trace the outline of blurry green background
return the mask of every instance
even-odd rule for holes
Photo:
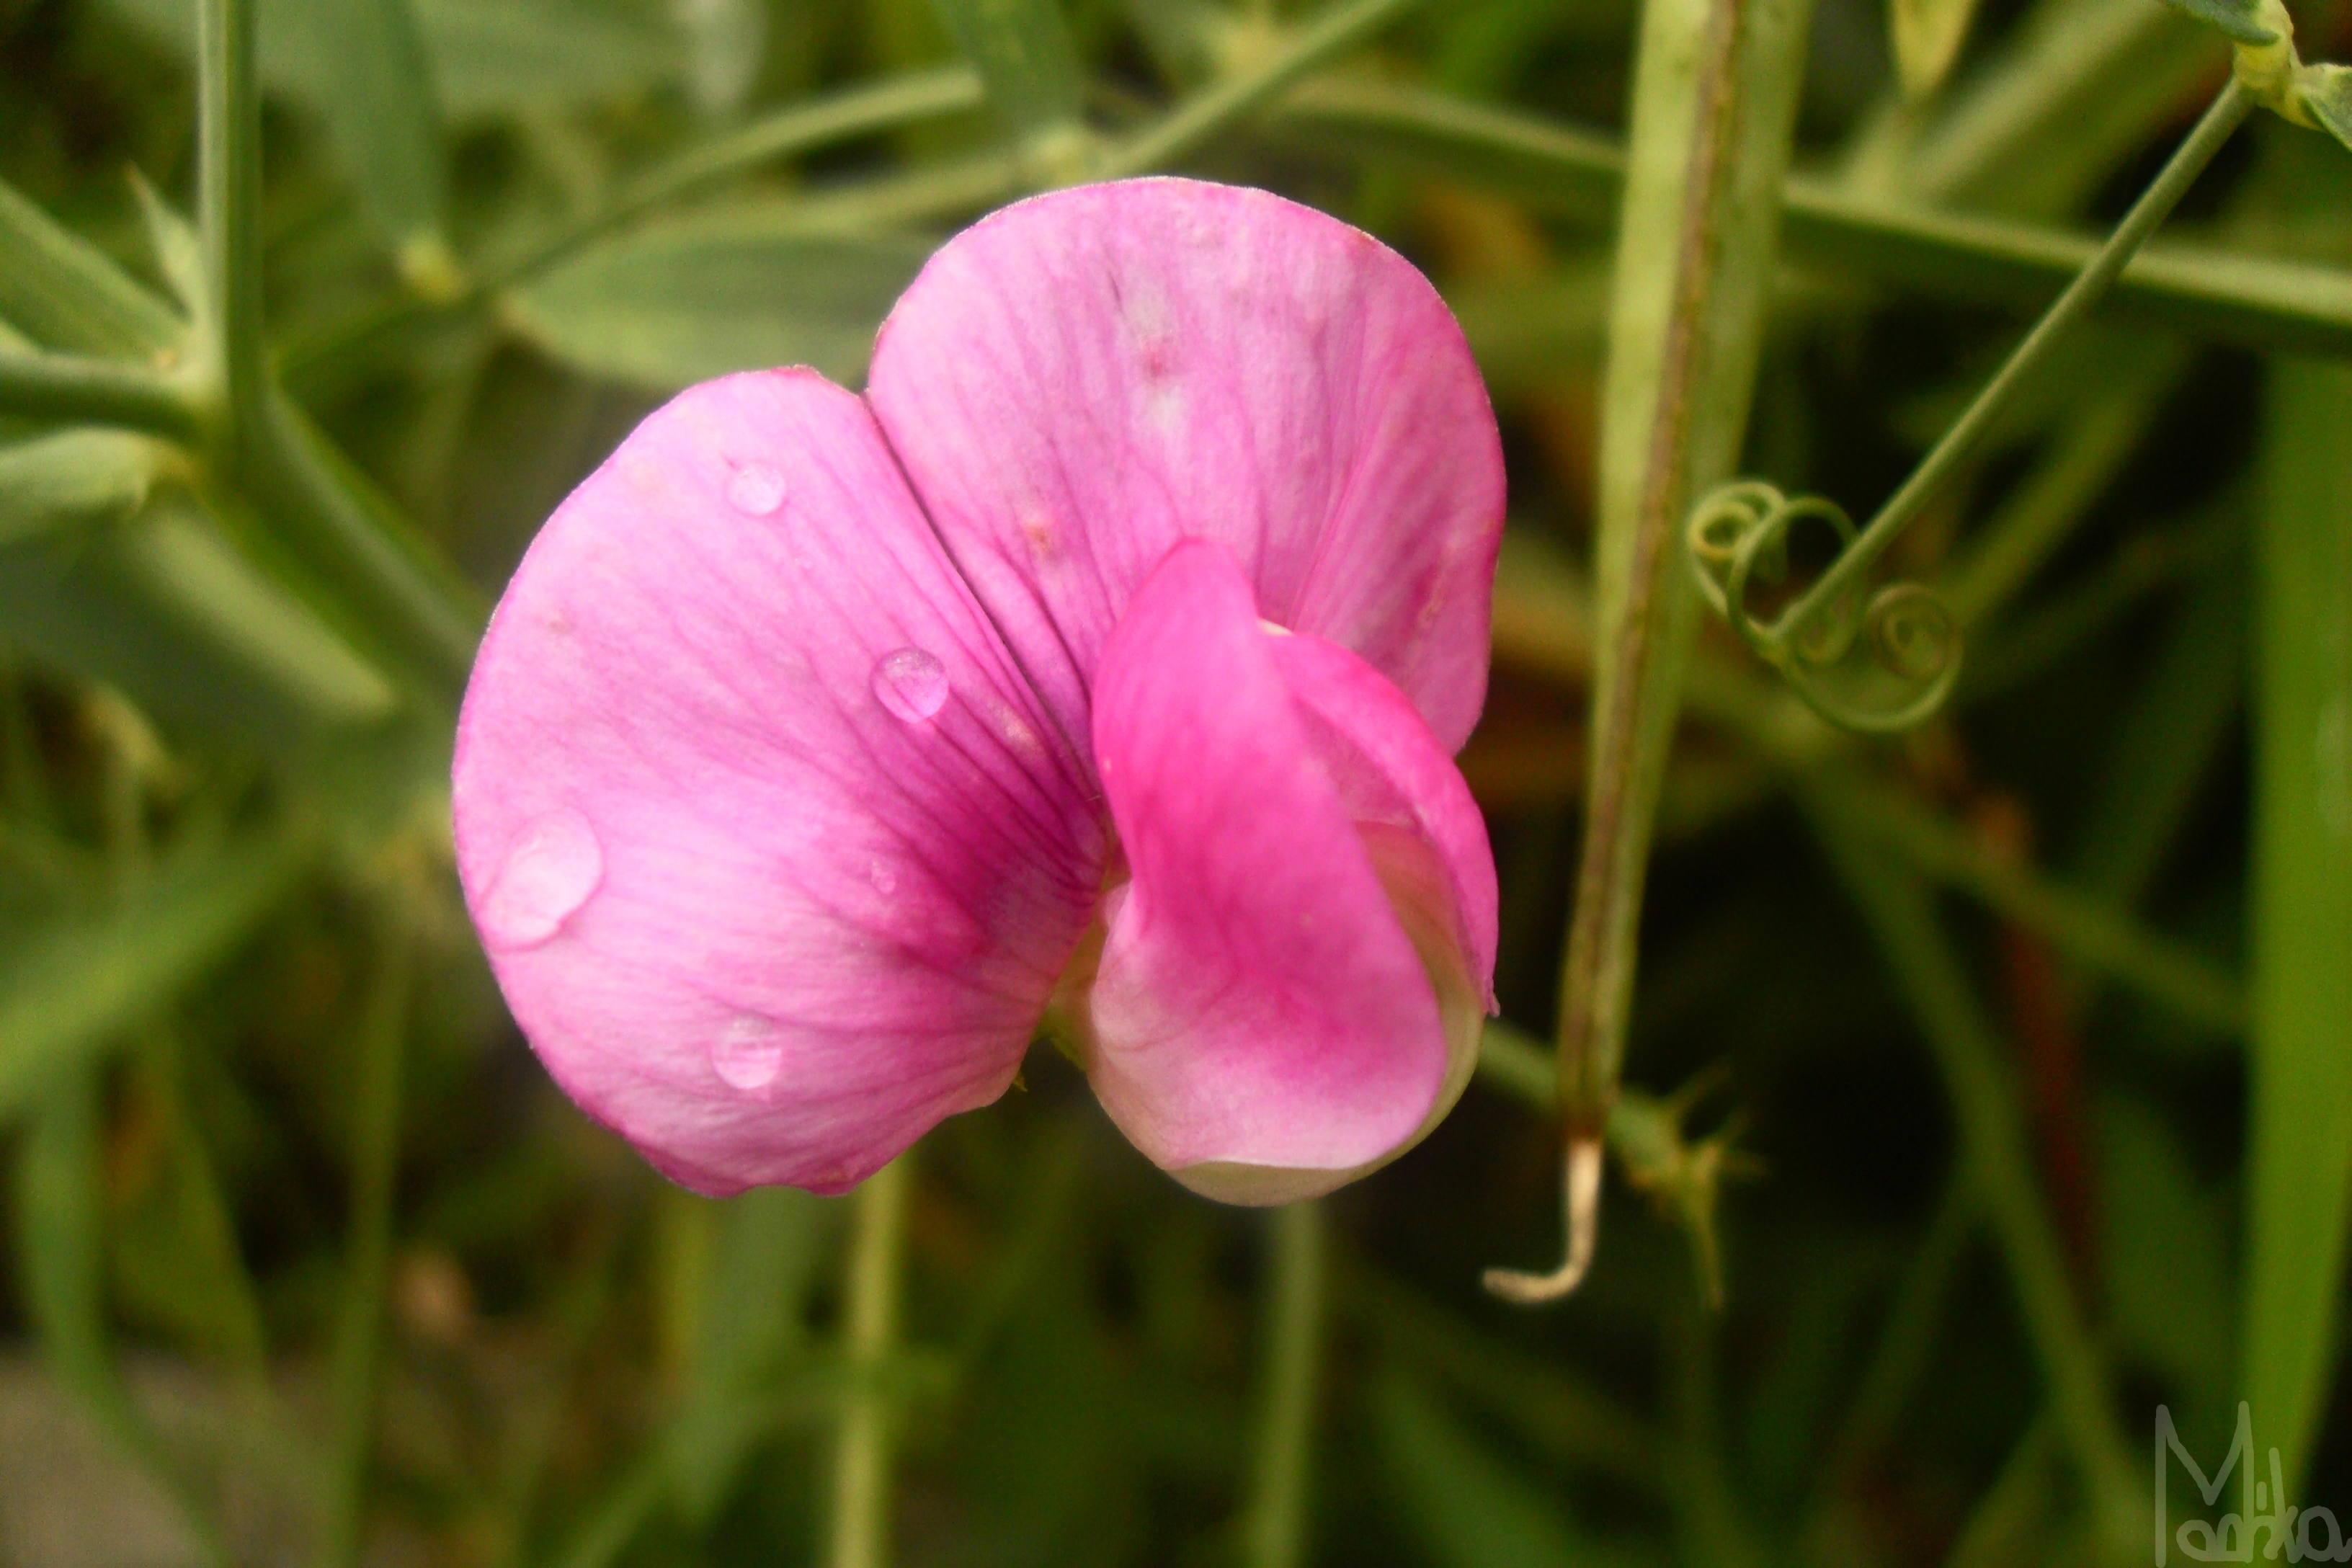
[[[824,1560],[840,1413],[876,1401],[896,1414],[898,1560],[935,1564],[1279,1563],[1251,1528],[1297,1458],[1308,1561],[1352,1564],[2028,1564],[2094,1561],[2099,1489],[2144,1510],[2157,1405],[2210,1472],[2249,1400],[2258,1456],[2281,1448],[2291,1495],[2352,1521],[2352,1405],[2333,1368],[2352,1125],[2352,154],[2264,116],[2239,134],[2168,233],[2168,258],[2125,289],[1896,552],[1961,606],[1972,662],[1948,714],[1898,742],[1832,740],[1716,626],[1705,632],[1662,814],[1627,1079],[1657,1098],[1691,1085],[1689,1122],[1638,1096],[1658,1205],[1612,1175],[1596,1271],[1565,1305],[1528,1312],[1483,1296],[1479,1270],[1558,1256],[1558,1142],[1531,1044],[1549,1031],[1579,821],[1598,378],[1635,16],[1633,0],[1447,0],[1414,6],[795,0],[264,0],[260,286],[291,458],[239,458],[54,417],[0,416],[0,1177],[14,1266],[0,1272],[0,1563],[790,1563]],[[550,508],[666,392],[728,368],[806,361],[856,385],[876,322],[939,237],[1101,149],[1294,195],[1383,235],[1432,273],[1468,330],[1502,416],[1513,492],[1487,719],[1463,760],[1490,820],[1503,888],[1502,1030],[1486,1076],[1418,1152],[1289,1223],[1193,1199],[1127,1147],[1051,1052],[1000,1106],[942,1125],[914,1160],[899,1331],[879,1360],[844,1352],[845,1203],[775,1190],[713,1205],[669,1187],[555,1091],[502,1012],[457,899],[447,852],[446,727],[472,623]],[[1906,99],[1877,0],[1817,0],[1785,247],[1745,468],[1866,511],[1904,473],[2150,174],[2228,68],[2221,40],[2148,0],[1984,0],[1948,82]],[[168,373],[200,362],[194,6],[173,0],[0,0],[0,375],[43,350]],[[1277,1372],[1312,1344],[1309,1441],[1263,1438]],[[2352,7],[2298,10],[2307,58],[2352,55]],[[1725,1300],[1706,1305],[1689,1223],[1712,1205]]]

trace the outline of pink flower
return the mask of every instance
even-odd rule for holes
[[[1369,236],[1264,192],[1155,179],[1064,191],[1011,206],[947,243],[899,302],[880,337],[863,400],[802,369],[738,374],[692,388],[648,417],[551,517],[510,583],[479,653],[460,722],[454,775],[457,858],[469,905],[513,1013],[558,1082],[675,1180],[714,1195],[764,1183],[845,1190],[945,1117],[999,1097],[1044,1018],[1084,1065],[1108,1112],[1146,1155],[1202,1193],[1266,1203],[1325,1192],[1410,1147],[1459,1095],[1490,1000],[1496,887],[1481,819],[1452,760],[1482,705],[1503,483],[1494,419],[1457,327],[1423,278]]]

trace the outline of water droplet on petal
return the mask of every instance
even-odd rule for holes
[[[740,510],[756,516],[771,516],[782,506],[787,494],[786,480],[778,470],[765,463],[751,462],[737,468],[728,481],[726,491],[728,501]]]
[[[597,889],[604,872],[603,850],[587,818],[568,806],[537,818],[519,837],[475,914],[487,943],[506,950],[527,949],[549,941]]]
[[[949,694],[949,682],[943,665],[934,655],[911,646],[889,653],[877,663],[873,679],[873,690],[883,706],[901,720],[912,723],[929,720],[941,710]]]
[[[746,1093],[764,1089],[777,1078],[782,1064],[786,1043],[773,1020],[747,1013],[729,1021],[709,1050],[710,1064],[717,1076],[730,1088]]]
[[[898,884],[898,879],[895,871],[882,861],[877,859],[869,865],[869,880],[876,890],[886,898],[895,893]]]

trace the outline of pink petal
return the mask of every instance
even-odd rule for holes
[[[710,1194],[772,1182],[837,1192],[871,1172],[943,1117],[1001,1094],[1093,906],[1106,849],[1085,775],[937,544],[863,405],[810,372],[734,375],[691,389],[646,419],[543,529],[508,590],[480,652],[460,722],[454,795],[459,870],[502,988],[530,1039],[567,1091],[678,1181]]]
[[[1145,582],[1102,652],[1093,706],[1097,760],[1132,877],[1106,901],[1108,934],[1092,995],[1091,1079],[1108,1112],[1143,1152],[1196,1189],[1236,1201],[1285,1201],[1331,1188],[1403,1148],[1423,1129],[1451,1075],[1449,1040],[1438,996],[1335,781],[1276,656],[1282,640],[1262,631],[1247,581],[1223,547],[1202,542],[1180,544]],[[1344,725],[1377,727],[1387,716],[1340,700]],[[1402,749],[1379,741],[1363,753]]]
[[[1297,635],[1274,638],[1271,654],[1298,707],[1315,750],[1360,832],[1395,848],[1383,860],[1409,855],[1426,865],[1427,891],[1415,903],[1443,937],[1485,1012],[1493,1010],[1492,975],[1497,944],[1498,891],[1492,851],[1481,813],[1462,774],[1444,748],[1400,691],[1360,658],[1318,637]]]
[[[1466,739],[1484,700],[1491,582],[1504,506],[1501,454],[1489,405],[1458,328],[1430,284],[1402,258],[1346,224],[1260,191],[1153,178],[1066,190],[1010,206],[952,239],[935,256],[886,323],[872,365],[868,400],[950,551],[1039,689],[1081,739],[1096,662],[1137,587],[1180,538],[1217,539],[1243,564],[1264,617],[1351,647],[1402,689],[1450,750]]]

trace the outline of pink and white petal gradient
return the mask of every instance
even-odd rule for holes
[[[1132,879],[1106,901],[1107,935],[1092,993],[1089,1075],[1107,1110],[1145,1154],[1196,1190],[1234,1202],[1280,1203],[1328,1191],[1409,1147],[1460,1090],[1491,964],[1495,913],[1492,866],[1475,815],[1444,752],[1402,694],[1337,647],[1285,660],[1286,637],[1263,629],[1249,582],[1223,545],[1197,540],[1176,546],[1141,584],[1104,646],[1095,678],[1093,727],[1097,762]],[[1435,952],[1428,963],[1391,895],[1439,903],[1412,921]],[[1396,839],[1401,856],[1375,855],[1359,816],[1373,834]],[[1303,700],[1286,675],[1286,662],[1302,671]],[[1408,868],[1384,883],[1382,859]]]
[[[1097,659],[1140,583],[1181,538],[1217,539],[1242,564],[1263,617],[1352,648],[1403,691],[1449,752],[1465,742],[1481,709],[1487,667],[1490,592],[1505,496],[1498,438],[1488,400],[1458,327],[1428,280],[1391,249],[1339,220],[1260,191],[1167,178],[1067,189],[1012,205],[947,242],[898,304],[877,340],[868,400],[950,552],[1032,680],[1081,747]]]
[[[996,1099],[1016,1070],[1042,1007],[1093,911],[1108,847],[1088,776],[944,553],[862,401],[804,370],[740,374],[691,389],[649,417],[550,520],[510,584],[481,648],[460,721],[454,783],[458,869],[502,988],[524,1031],[562,1086],[677,1181],[709,1194],[780,1183],[833,1193],[856,1184],[948,1114]]]

